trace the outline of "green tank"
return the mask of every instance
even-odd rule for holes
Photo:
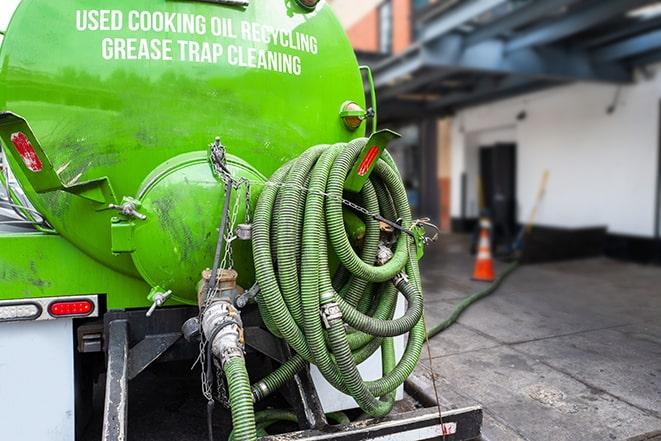
[[[259,185],[279,167],[314,144],[352,140],[364,133],[364,127],[350,131],[339,117],[341,106],[349,100],[364,106],[363,84],[355,55],[335,15],[325,3],[310,10],[292,0],[252,0],[246,8],[198,1],[113,1],[111,10],[105,1],[69,1],[23,0],[13,16],[0,51],[0,108],[21,116],[29,125],[45,156],[39,160],[50,165],[62,188],[46,192],[34,182],[36,173],[22,167],[19,159],[8,154],[9,162],[29,200],[63,238],[102,265],[125,276],[144,279],[149,285],[175,290],[178,300],[196,304],[195,287],[201,269],[212,262],[223,192],[209,168],[200,164],[213,139],[219,135],[231,158],[230,167],[253,182],[252,198],[258,195]],[[147,220],[118,220],[118,211],[104,208],[111,204],[122,205],[123,198],[135,198]],[[64,188],[101,180],[105,197],[91,200]],[[238,262],[243,285],[252,282],[250,249],[239,245]],[[113,306],[134,306],[137,302],[125,293],[107,300]],[[146,293],[139,302],[147,304]]]
[[[387,130],[376,132],[376,103],[370,74],[372,110],[367,108],[362,74],[349,41],[329,5],[319,0],[23,0],[12,18],[0,50],[0,141],[17,185],[10,185],[11,173],[0,174],[11,195],[4,205],[15,208],[25,222],[37,225],[38,232],[0,234],[0,321],[76,319],[79,348],[85,353],[87,336],[94,350],[107,353],[103,440],[125,440],[127,375],[136,375],[183,337],[199,351],[209,412],[214,408],[213,379],[226,384],[235,440],[252,441],[280,416],[255,412],[254,403],[267,398],[312,366],[335,390],[328,393],[323,409],[332,412],[357,406],[373,418],[389,414],[403,383],[416,366],[425,340],[422,285],[418,262],[424,249],[426,220],[413,221],[401,175],[385,148],[397,134]],[[372,381],[365,381],[358,367],[379,352],[379,361],[369,367]],[[313,427],[307,401],[290,400]],[[270,365],[274,369],[257,381],[247,371]],[[103,317],[103,330],[80,325],[95,316]],[[316,388],[297,381],[301,392],[315,401]],[[364,137],[369,118],[372,122],[371,138]],[[340,392],[353,402],[338,405]]]

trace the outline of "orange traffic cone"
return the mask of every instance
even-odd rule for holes
[[[472,279],[478,281],[491,282],[495,280],[495,274],[493,265],[493,261],[491,253],[490,238],[491,222],[486,218],[482,218],[480,221],[481,230],[477,256],[474,272]]]

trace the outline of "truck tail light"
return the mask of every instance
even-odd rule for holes
[[[380,152],[379,148],[376,146],[372,146],[358,168],[358,176],[364,176],[370,168]]]
[[[38,318],[41,314],[42,309],[37,303],[28,302],[24,303],[19,303],[0,305],[0,322],[10,321],[31,320]]]
[[[49,314],[54,317],[84,317],[90,315],[94,310],[94,303],[90,300],[70,300],[68,301],[57,301],[50,304],[48,310]]]

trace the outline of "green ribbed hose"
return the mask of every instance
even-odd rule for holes
[[[250,389],[250,382],[243,357],[233,357],[226,361],[223,367],[228,385],[229,400],[231,404],[231,409],[233,429],[233,439],[236,441],[252,441],[257,439],[257,432],[252,393]]]
[[[471,295],[458,304],[448,318],[442,322],[436,325],[428,331],[428,338],[432,338],[454,324],[465,310],[473,304],[482,299],[488,296],[498,289],[502,283],[513,271],[519,267],[520,263],[521,262],[515,261],[508,266],[497,278],[491,285],[486,288]]]
[[[253,219],[253,251],[257,281],[261,290],[258,301],[264,323],[274,335],[284,338],[297,354],[252,387],[254,398],[258,400],[279,388],[309,363],[315,364],[327,380],[340,391],[351,395],[365,412],[373,416],[383,416],[391,411],[394,401],[394,391],[405,381],[417,364],[424,341],[423,298],[414,242],[409,235],[401,233],[391,247],[393,257],[382,265],[374,264],[381,239],[380,223],[371,217],[357,213],[365,224],[365,233],[359,250],[351,245],[344,224],[343,197],[349,198],[369,211],[393,220],[399,219],[403,228],[409,228],[412,222],[406,192],[397,168],[387,152],[376,165],[369,180],[359,194],[343,194],[343,185],[367,140],[363,138],[348,143],[316,146],[282,167],[274,174],[260,196]],[[375,381],[363,381],[356,367],[373,354],[381,347],[383,377]],[[392,337],[409,333],[407,345],[401,360],[396,363]],[[342,316],[333,318],[327,330],[319,312],[328,304],[338,306]],[[408,309],[402,317],[393,319],[398,289],[408,301]],[[341,267],[332,276],[329,255],[332,251]],[[410,281],[398,278],[397,289],[393,285],[393,278],[404,272]]]

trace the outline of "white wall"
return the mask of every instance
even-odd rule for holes
[[[344,28],[348,29],[370,12],[382,2],[382,0],[326,0],[331,6],[340,20]]]
[[[21,0],[0,0],[0,31],[5,31],[13,13],[18,4]]]
[[[650,79],[639,78],[635,84],[621,88],[615,112],[609,116],[606,111],[616,95],[617,86],[600,84],[577,84],[548,90],[461,111],[454,120],[453,135],[453,172],[452,217],[461,217],[461,173],[467,173],[467,217],[477,215],[477,146],[504,142],[517,142],[517,197],[519,205],[519,221],[525,222],[532,208],[544,170],[549,168],[550,176],[546,196],[538,214],[536,224],[565,227],[607,226],[612,233],[653,237],[659,124],[659,101],[661,97],[661,65],[651,67],[654,77]],[[516,117],[522,110],[528,114],[525,120],[517,121]]]

